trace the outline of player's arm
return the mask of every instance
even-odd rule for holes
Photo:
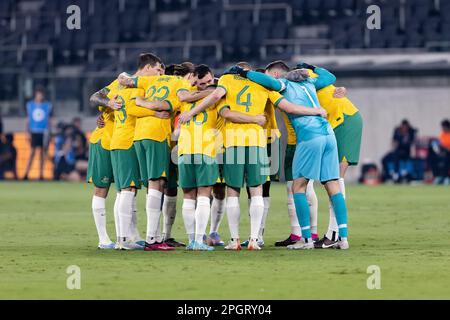
[[[276,104],[277,107],[287,113],[302,116],[320,116],[326,118],[327,114],[326,110],[322,108],[311,108],[294,104],[288,101],[287,99],[283,98]]]
[[[179,90],[177,94],[178,100],[181,102],[193,102],[197,101],[206,97],[213,92],[213,90],[193,91],[183,90]]]
[[[91,107],[96,108],[100,107],[101,106],[105,106],[110,108],[114,110],[120,109],[121,107],[121,103],[117,100],[117,96],[116,96],[111,99],[108,98],[109,89],[108,88],[104,88],[94,93],[90,98],[90,103]]]
[[[319,76],[315,79],[315,84],[316,90],[319,90],[335,83],[337,79],[336,78],[334,74],[323,68],[317,67],[315,67],[313,71]]]
[[[144,98],[145,97],[137,96],[135,102],[138,107],[142,107],[150,110],[161,111],[166,111],[171,110],[171,106],[170,105],[167,101],[163,101],[155,100],[150,101]]]
[[[225,89],[221,87],[217,87],[214,91],[202,100],[200,104],[199,104],[189,111],[181,114],[179,117],[179,121],[181,124],[185,123],[189,121],[196,115],[218,102],[220,99],[226,95],[226,91]]]
[[[119,84],[126,87],[131,88],[137,88],[138,86],[138,77],[134,76],[131,76],[125,72],[122,72],[118,77]]]
[[[225,73],[233,74],[234,73],[238,74],[242,77],[246,78],[270,90],[273,90],[279,92],[283,91],[285,88],[285,84],[281,81],[269,75],[263,73],[250,70],[244,70],[242,67],[235,66]]]
[[[220,111],[219,113],[221,117],[222,117],[226,120],[234,123],[249,124],[257,124],[261,126],[265,125],[267,120],[264,114],[253,116],[252,116],[242,113],[236,111],[232,111],[227,107],[223,107]]]

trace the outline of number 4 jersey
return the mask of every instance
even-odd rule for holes
[[[277,92],[269,90],[249,80],[236,75],[225,75],[220,78],[218,85],[226,91],[225,102],[224,107],[228,107],[232,111],[237,111],[252,116],[261,115],[265,113],[266,104],[269,99],[276,107],[283,98],[281,94]],[[227,121],[225,125],[225,147],[240,146],[253,146],[266,147],[267,143],[267,139],[264,131],[262,127],[256,124],[244,124],[234,123]]]

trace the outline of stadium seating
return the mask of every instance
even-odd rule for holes
[[[439,51],[450,50],[448,43],[450,31],[450,1],[410,0],[296,0],[230,0],[226,1],[212,0],[163,0],[159,1],[119,0],[102,1],[98,0],[1,0],[0,5],[0,66],[32,73],[53,71],[60,66],[80,66],[89,72],[111,70],[112,64],[118,69],[132,66],[133,61],[127,52],[133,52],[127,49],[126,61],[119,65],[119,46],[102,48],[106,44],[123,43],[143,43],[143,49],[154,51],[164,57],[166,62],[175,62],[189,59],[195,62],[207,62],[216,67],[234,61],[259,57],[261,49],[265,48],[266,60],[290,57],[294,51],[292,41],[264,47],[268,41],[276,39],[295,39],[301,44],[303,38],[295,37],[296,31],[304,27],[325,26],[327,31],[321,34],[327,45],[321,42],[302,45],[302,53],[306,54],[325,49],[383,49],[387,48],[431,50]],[[364,23],[367,18],[366,7],[372,3],[381,6],[382,30],[367,30]],[[69,30],[65,27],[67,6],[77,4],[82,12],[81,30]],[[221,45],[221,59],[216,59],[215,48],[198,45],[198,41],[215,41]],[[149,47],[149,43],[180,42],[189,45],[187,57],[184,45]],[[10,88],[1,86],[0,97],[10,97],[15,93]],[[53,59],[48,59],[46,45],[52,49]],[[87,59],[93,50],[95,59]],[[2,47],[17,48],[9,51]],[[401,12],[404,19],[398,19]]]

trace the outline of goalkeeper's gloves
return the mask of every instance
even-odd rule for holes
[[[303,62],[299,62],[296,67],[299,69],[309,69],[313,71],[316,67],[316,66],[308,64],[309,63]]]
[[[229,74],[236,74],[244,78],[247,78],[247,74],[249,70],[244,70],[244,69],[236,65],[231,67],[226,70],[225,69],[224,75]]]

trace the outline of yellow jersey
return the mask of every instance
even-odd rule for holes
[[[114,111],[114,116],[115,118],[113,135],[111,141],[111,150],[127,150],[132,147],[134,139],[137,119],[144,117],[150,117],[154,115],[156,111],[137,106],[135,102],[137,96],[143,96],[144,92],[142,89],[130,88],[121,88],[117,93],[118,99],[122,104],[122,108]]]
[[[225,122],[224,118],[219,116],[217,119],[216,126],[217,131],[216,142],[216,149],[217,153],[224,153],[224,147],[225,127]],[[218,113],[225,105],[225,99],[221,99],[220,101],[216,103]]]
[[[189,91],[191,87],[190,83],[186,80],[180,77],[174,76],[148,76],[146,77],[138,77],[137,80],[136,87],[144,90],[144,95],[147,99],[164,101],[168,102],[171,107],[171,113],[176,111],[180,108],[180,104],[177,93],[184,90]],[[145,117],[138,119],[136,126],[135,136],[134,140],[137,141],[147,139],[153,140],[161,142],[166,140],[170,142],[170,135],[172,131],[171,119],[161,119],[154,117]]]
[[[289,119],[287,114],[284,112],[282,112],[282,115],[284,123],[286,128],[287,134],[287,144],[290,145],[296,145],[296,135],[295,130],[292,125]]]
[[[252,116],[264,114],[267,103],[269,99],[275,106],[284,98],[280,93],[269,90],[249,80],[236,75],[224,75],[219,80],[218,87],[222,88],[226,91],[225,100],[225,106],[221,108],[228,107],[232,111],[237,111]],[[226,148],[234,146],[252,146],[267,147],[267,138],[264,129],[257,124],[239,124],[226,121],[225,126],[226,131],[224,144]]]
[[[211,106],[202,112],[193,117],[191,120],[186,123],[181,125],[180,130],[180,134],[178,142],[178,156],[189,154],[202,154],[211,157],[215,157],[217,153],[218,144],[215,142],[218,135],[217,124],[219,118],[218,115],[218,106],[220,102]],[[182,113],[190,110],[200,103],[203,99],[192,103],[183,103],[180,110]]]
[[[113,134],[114,124],[114,110],[104,106],[99,107],[99,109],[102,113],[105,125],[103,128],[97,128],[92,132],[89,143],[95,144],[100,141],[103,149],[107,150],[111,150],[110,145],[111,139]],[[108,91],[107,97],[111,99],[116,95],[119,88],[119,83],[117,79],[104,88]]]
[[[320,105],[328,112],[327,118],[331,125],[333,129],[344,122],[344,115],[353,115],[359,111],[356,107],[347,97],[341,98],[336,98],[333,96],[336,88],[334,85],[330,85],[317,91],[317,94]],[[312,71],[313,70],[308,70],[311,77],[316,78],[319,76]]]
[[[278,128],[278,126],[276,118],[276,114],[274,105],[270,102],[268,101],[266,105],[265,112],[265,114],[267,121],[264,127],[264,130],[266,130],[266,135],[268,143],[271,143],[272,139],[279,138],[281,137],[281,134]]]

